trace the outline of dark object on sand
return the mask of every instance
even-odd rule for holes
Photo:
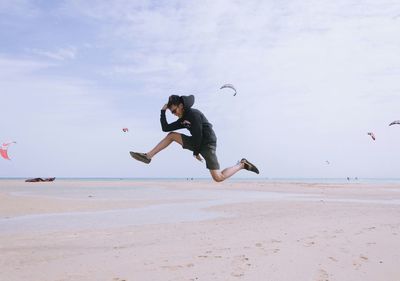
[[[25,182],[51,182],[55,180],[55,177],[51,178],[34,178],[25,180]]]

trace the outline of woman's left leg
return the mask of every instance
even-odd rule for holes
[[[168,146],[174,141],[178,143],[182,146],[183,144],[182,137],[180,133],[173,132],[169,132],[166,137],[162,140],[151,150],[147,153],[146,154],[149,159],[150,159],[159,152],[164,149]]]

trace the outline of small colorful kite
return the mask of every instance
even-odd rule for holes
[[[14,140],[13,142],[3,143],[0,149],[0,154],[3,158],[7,160],[11,160],[8,155],[8,148],[11,144],[15,144],[16,143]]]

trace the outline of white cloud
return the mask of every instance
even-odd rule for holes
[[[10,57],[2,56],[0,54],[0,81],[8,81],[12,77],[20,75],[27,75],[46,68],[50,67],[52,64],[39,61],[31,60],[27,60],[15,59]]]
[[[34,54],[52,59],[61,61],[75,59],[77,52],[77,48],[72,46],[61,48],[60,48],[54,51],[50,51],[37,49],[33,49],[29,50],[30,52]]]
[[[34,1],[26,0],[15,0],[11,1],[7,0],[0,0],[0,15],[9,15],[21,17],[34,17],[40,14],[40,9],[32,2]]]

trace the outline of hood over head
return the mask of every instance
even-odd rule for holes
[[[193,105],[195,101],[195,99],[194,95],[191,95],[187,96],[181,96],[182,102],[183,100],[184,109],[187,110],[185,109],[190,109]]]

